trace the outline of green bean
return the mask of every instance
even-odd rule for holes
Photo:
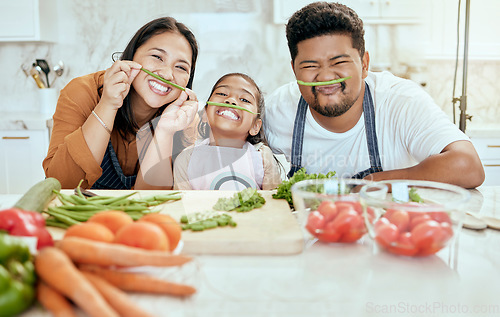
[[[60,214],[60,213],[48,210],[45,212],[52,216],[60,222],[61,222],[70,226],[73,225],[78,224],[82,221],[78,221],[72,218],[67,216],[68,215]]]
[[[141,70],[145,72],[149,75],[150,75],[159,80],[170,85],[183,91],[185,91],[185,88],[174,83],[160,76],[155,74],[150,71],[145,69],[146,68],[141,68]]]
[[[102,206],[87,204],[89,205],[65,205],[57,206],[60,208],[65,210],[74,211],[100,211],[105,210],[108,208],[106,206]]]
[[[91,203],[89,200],[88,202],[86,198],[83,198],[77,195],[71,195],[73,196],[69,196],[74,200],[75,204],[83,204],[81,205],[91,204]]]
[[[67,204],[75,204],[75,202],[72,198],[72,195],[66,195],[58,191],[56,191],[56,194],[58,198],[61,202],[62,203],[66,205]]]
[[[329,85],[339,83],[351,78],[353,76],[348,76],[350,77],[341,78],[329,81],[319,82],[304,82],[300,80],[296,80],[299,85],[310,86],[316,86]]]
[[[124,201],[129,197],[137,193],[138,192],[134,192],[121,196],[115,197],[109,198],[111,199],[103,200],[99,201],[99,204],[102,205],[107,205],[119,202],[120,201]]]
[[[182,215],[180,219],[180,222],[183,223],[188,223],[188,219],[187,215]]]
[[[53,218],[52,219],[48,218],[46,219],[45,220],[46,226],[62,228],[63,229],[65,229],[69,228],[69,225],[66,224],[58,221],[57,219]]]
[[[73,212],[62,209],[55,207],[49,207],[47,211],[46,212],[47,214],[55,216],[57,213],[57,215],[61,215],[72,219],[81,222],[87,221],[90,217],[96,213],[98,212],[95,212],[90,214],[87,212]]]
[[[199,223],[195,223],[190,225],[190,229],[193,231],[202,231],[206,228],[202,225],[204,224]]]
[[[260,113],[256,113],[250,110],[240,106],[230,104],[222,103],[207,101],[207,105],[225,107],[232,108],[242,110],[248,112],[252,114],[258,114]]]
[[[77,195],[82,198],[86,198],[85,197],[81,191],[81,188],[80,187],[83,181],[83,179],[81,179],[77,187],[76,188]]]
[[[205,229],[209,229],[214,228],[218,226],[218,222],[213,220],[206,220],[202,222],[202,226],[203,225]]]

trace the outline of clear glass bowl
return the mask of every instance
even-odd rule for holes
[[[291,189],[293,202],[296,215],[300,225],[304,228],[306,238],[315,238],[321,242],[334,243],[336,242],[347,243],[357,242],[367,231],[363,216],[363,209],[359,201],[359,191],[363,185],[368,184],[368,181],[353,179],[330,178],[324,179],[303,180],[293,185]]]
[[[464,208],[470,197],[470,192],[460,187],[448,184],[428,181],[404,180],[394,180],[369,184],[363,187],[360,192],[360,202],[368,212],[364,212],[365,222],[370,236],[380,248],[394,254],[408,256],[425,256],[434,254],[452,243],[461,229],[464,216]]]

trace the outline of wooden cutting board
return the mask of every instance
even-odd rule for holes
[[[231,217],[237,222],[237,227],[219,227],[198,232],[187,230],[183,231],[182,236],[183,246],[182,253],[191,254],[236,255],[279,255],[296,254],[303,251],[304,243],[303,234],[294,214],[290,211],[288,204],[285,200],[272,198],[272,191],[259,191],[266,201],[263,207],[246,212],[230,212]],[[236,191],[183,191],[181,200],[167,203],[156,208],[161,207],[161,213],[167,213],[179,221],[181,216],[186,214],[211,210],[214,205],[220,197],[231,197]],[[113,196],[123,195],[130,191],[96,191],[97,194]],[[132,197],[148,196],[157,193],[166,193],[155,191],[140,191]],[[61,238],[63,231],[50,228],[55,238]],[[69,194],[70,192],[62,191]]]

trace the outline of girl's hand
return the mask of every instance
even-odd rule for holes
[[[184,129],[190,125],[194,119],[196,114],[198,110],[198,101],[196,96],[194,92],[190,89],[186,88],[175,101],[166,108],[162,114],[159,122],[157,128],[173,133],[180,130]]]
[[[122,106],[124,98],[128,95],[131,84],[139,72],[142,66],[135,62],[118,60],[110,68],[106,70],[104,77],[103,91],[100,102],[114,108],[112,109],[118,109]]]

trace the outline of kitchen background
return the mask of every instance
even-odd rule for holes
[[[56,93],[73,78],[107,68],[112,64],[112,53],[121,51],[136,31],[145,23],[160,16],[172,16],[189,26],[197,38],[200,50],[193,88],[201,101],[206,100],[211,86],[223,74],[229,72],[244,72],[253,77],[261,87],[265,94],[269,94],[276,88],[294,79],[290,64],[290,58],[286,42],[284,22],[295,10],[312,1],[298,0],[191,0],[184,1],[162,0],[88,0],[84,1],[62,0],[0,0],[0,57],[3,77],[0,81],[0,131],[31,129],[26,118],[50,118],[50,114],[36,115],[41,111],[42,89],[37,88],[35,81],[22,70],[22,66],[30,66],[37,59],[46,59],[51,69],[49,79]],[[453,97],[460,97],[462,82],[462,64],[466,0],[343,0],[342,2],[354,8],[365,21],[366,47],[370,54],[371,70],[389,70],[397,75],[414,80],[422,85],[453,121]],[[467,113],[473,117],[467,124],[467,133],[473,137],[500,140],[500,81],[495,77],[500,71],[500,27],[496,16],[500,9],[500,0],[473,0],[470,9],[470,33],[467,90]],[[0,179],[13,179],[12,173],[1,169],[9,169],[13,155],[6,152],[14,147],[0,143]],[[59,78],[54,70],[61,60],[64,65],[64,71]],[[9,192],[9,185],[0,181],[0,192]],[[500,155],[486,153],[485,159],[500,159]],[[34,29],[34,36],[24,37],[25,30]],[[457,125],[460,113],[458,101],[455,106]],[[500,167],[495,160],[492,169],[500,174]],[[456,61],[457,39],[460,44]],[[457,27],[460,3],[460,23]],[[453,96],[454,78],[456,78],[455,92]]]

